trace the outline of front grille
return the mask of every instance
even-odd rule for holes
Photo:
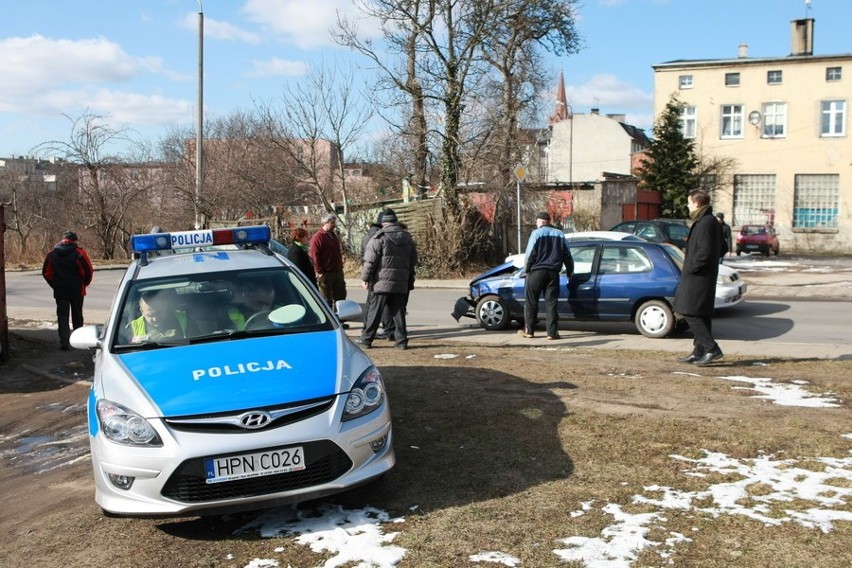
[[[204,459],[211,457],[228,457],[220,455],[197,458],[185,461],[175,470],[164,486],[161,493],[164,497],[186,503],[198,503],[263,495],[309,487],[329,482],[341,476],[353,466],[352,461],[340,447],[328,440],[323,440],[301,444],[305,453],[306,469],[301,471],[209,484],[205,483]],[[271,450],[277,448],[265,448]]]
[[[239,418],[244,412],[229,412],[217,414],[167,418],[163,420],[174,430],[201,433],[218,433],[222,432],[241,433],[251,433],[259,431],[246,429],[239,424]],[[261,430],[272,429],[289,425],[323,413],[333,406],[336,396],[323,399],[316,399],[305,401],[281,407],[259,408],[246,410],[260,410],[267,411],[274,419]]]

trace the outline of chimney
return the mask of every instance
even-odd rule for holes
[[[808,18],[791,21],[791,56],[813,55],[813,42],[814,18]]]
[[[590,113],[594,115],[599,115],[600,111],[600,109],[595,107],[593,107],[590,109]]]
[[[747,58],[748,56],[748,45],[745,43],[741,43],[738,47],[738,58]]]

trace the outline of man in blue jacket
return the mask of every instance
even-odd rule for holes
[[[539,297],[544,291],[546,306],[547,340],[559,339],[558,321],[559,276],[563,264],[569,279],[573,273],[573,260],[562,232],[551,225],[551,218],[548,212],[539,212],[536,217],[537,229],[532,232],[526,248],[526,272],[524,318],[524,328],[517,333],[526,338],[534,338],[534,323],[537,317]]]

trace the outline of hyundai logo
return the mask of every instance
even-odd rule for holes
[[[241,426],[246,429],[259,429],[268,425],[272,420],[271,416],[268,413],[260,411],[256,411],[252,412],[249,412],[242,415],[238,419]]]

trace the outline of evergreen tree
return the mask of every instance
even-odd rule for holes
[[[698,171],[699,162],[695,152],[693,140],[684,138],[681,129],[681,118],[684,105],[673,94],[663,112],[657,120],[654,127],[654,137],[647,152],[647,159],[642,161],[642,169],[639,173],[640,185],[643,189],[653,190],[661,192],[662,216],[672,218],[684,218],[688,216],[687,199],[689,191],[699,186],[700,178]]]

